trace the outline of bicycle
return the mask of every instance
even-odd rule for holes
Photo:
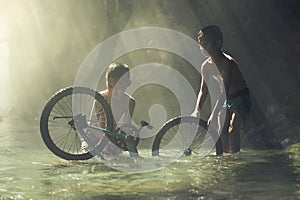
[[[153,128],[150,124],[145,121],[141,121],[139,129],[129,124],[117,125],[115,124],[110,106],[102,96],[96,91],[89,88],[81,87],[67,87],[55,93],[47,102],[43,109],[40,120],[40,130],[42,138],[48,149],[61,158],[68,160],[86,160],[96,156],[104,160],[106,159],[104,151],[108,143],[123,151],[128,151],[131,157],[139,156],[137,148],[140,140],[140,132],[143,127]],[[194,151],[201,148],[206,142],[207,127],[206,122],[198,118],[187,116],[181,116],[172,119],[165,123],[159,130],[154,139],[152,146],[152,156],[160,156],[164,155],[171,150],[177,154],[185,155],[189,155]],[[88,147],[88,151],[82,151],[82,142],[86,142]],[[220,142],[218,139],[216,147],[220,146]],[[207,137],[211,140],[216,140],[212,137]],[[219,150],[217,149],[217,155]]]

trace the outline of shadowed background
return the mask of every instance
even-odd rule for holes
[[[247,82],[252,93],[253,106],[250,120],[247,128],[244,132],[244,143],[253,146],[265,146],[272,147],[298,141],[299,137],[300,101],[299,93],[300,77],[299,1],[287,0],[246,0],[242,1],[234,0],[225,1],[221,0],[212,1],[204,0],[171,0],[137,1],[131,0],[123,1],[119,0],[95,1],[91,0],[81,1],[41,1],[37,0],[19,1],[1,1],[0,26],[0,73],[1,105],[0,114],[2,120],[6,118],[26,120],[38,120],[41,111],[46,101],[53,93],[62,88],[73,84],[77,71],[84,59],[94,47],[109,37],[122,31],[143,27],[162,27],[176,30],[196,39],[198,30],[205,25],[217,24],[222,28],[224,35],[224,51],[229,53],[235,57]],[[176,69],[188,79],[195,90],[198,91],[201,77],[196,73],[194,68],[182,58],[167,52],[152,50],[140,50],[123,56],[117,60],[126,63],[131,67],[146,63],[155,62],[170,66]],[[134,120],[149,119],[148,109],[151,105],[159,103],[164,105],[167,112],[167,119],[178,115],[178,103],[166,89],[155,85],[143,87],[134,94],[138,102],[144,102],[138,105]],[[104,88],[104,78],[100,83],[99,90]],[[204,113],[209,114],[209,105]]]

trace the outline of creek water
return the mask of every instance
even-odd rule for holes
[[[114,170],[94,158],[86,161],[68,161],[60,159],[49,151],[41,139],[38,126],[38,121],[26,123],[15,120],[11,122],[5,121],[0,124],[0,199],[79,199],[186,199],[217,199],[221,200],[230,199],[300,199],[300,144],[295,144],[284,150],[265,150],[243,149],[239,155],[216,157],[213,153],[201,159],[196,155],[184,156],[163,169],[142,173],[136,173]]]

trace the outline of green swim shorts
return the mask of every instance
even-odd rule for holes
[[[237,93],[238,94],[228,96],[225,102],[224,103],[223,108],[225,108],[229,111],[233,113],[235,112],[240,114],[242,117],[244,122],[246,120],[250,112],[251,104],[251,102],[249,90],[250,89],[246,88]]]

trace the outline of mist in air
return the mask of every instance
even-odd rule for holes
[[[1,91],[0,114],[3,118],[15,118],[37,120],[45,103],[50,96],[61,88],[73,85],[76,74],[81,64],[94,47],[112,35],[135,28],[148,27],[162,27],[181,32],[197,40],[197,33],[200,28],[209,24],[218,24],[224,32],[224,51],[233,55],[237,60],[252,92],[254,111],[253,118],[259,122],[265,120],[266,114],[272,114],[284,105],[294,104],[286,97],[295,95],[299,91],[300,74],[298,49],[295,45],[299,44],[299,26],[297,22],[300,14],[292,11],[298,2],[277,0],[257,1],[247,0],[242,3],[236,0],[226,1],[167,0],[163,1],[158,0],[150,1],[121,0],[111,1],[107,0],[95,1],[41,1],[37,0],[19,1],[0,1],[1,10],[0,17],[0,87]],[[147,63],[158,63],[169,66],[179,71],[190,83],[193,89],[198,92],[201,78],[193,66],[182,58],[169,52],[158,50],[146,49],[125,54],[117,60],[128,64],[130,68]],[[171,118],[179,114],[178,102],[172,93],[166,88],[155,85],[147,85],[134,92],[137,102],[144,102],[137,105],[136,119],[150,119],[148,111],[153,105],[160,104],[164,106],[166,118]],[[104,89],[104,77],[101,78],[98,89]],[[290,113],[294,118],[298,117],[299,109]],[[174,77],[165,77],[170,80]],[[206,112],[209,113],[209,105]]]

